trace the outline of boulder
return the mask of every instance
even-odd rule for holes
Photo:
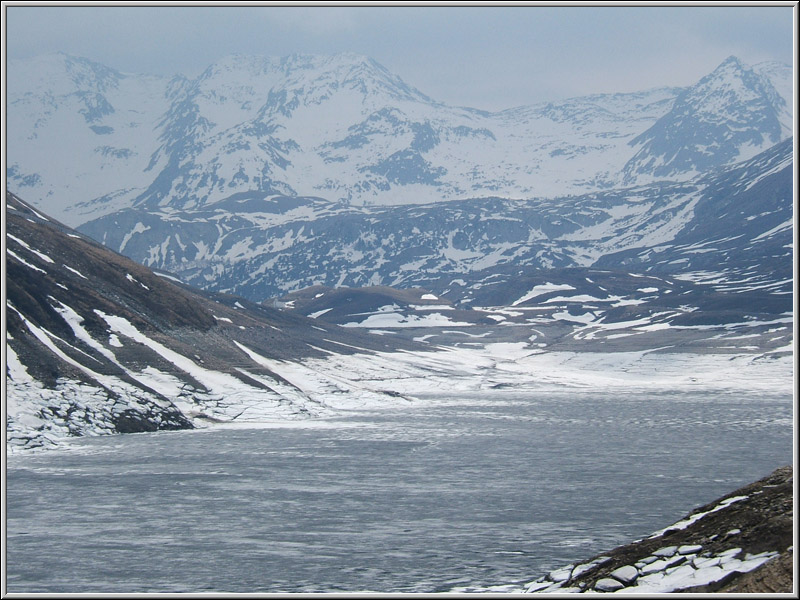
[[[632,584],[639,576],[639,572],[635,566],[627,565],[618,568],[610,573],[610,576],[626,585]]]
[[[612,592],[623,588],[625,585],[616,579],[608,578],[602,578],[595,583],[594,588],[595,590],[603,592]]]
[[[669,546],[660,548],[652,553],[653,556],[662,557],[670,557],[674,555],[677,550],[677,546]]]
[[[569,565],[569,566],[553,571],[549,573],[548,578],[549,579],[554,582],[564,582],[568,581],[571,577],[573,568],[573,565]]]

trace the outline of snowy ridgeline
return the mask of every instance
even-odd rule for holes
[[[732,57],[690,88],[659,88],[635,93],[600,94],[494,112],[445,105],[416,90],[367,57],[353,55],[269,57],[233,56],[219,60],[194,80],[125,74],[85,59],[59,54],[9,62],[9,178],[15,189],[64,222],[75,224],[139,203],[184,209],[216,202],[232,195],[256,191],[315,196],[360,205],[405,204],[485,196],[548,197],[668,179],[681,181],[719,166],[746,159],[792,135],[791,66],[772,63],[749,66]]]
[[[506,269],[522,266],[530,272],[568,268],[598,268],[690,279],[722,291],[766,291],[772,294],[791,294],[792,172],[793,149],[790,139],[743,163],[682,184],[658,184],[551,199],[508,200],[488,198],[394,207],[336,205],[318,198],[255,193],[192,209],[142,207],[120,211],[81,225],[80,231],[144,265],[168,271],[197,287],[238,295],[256,301],[312,286],[343,287],[387,286],[405,288],[420,286],[442,295],[472,294]]]

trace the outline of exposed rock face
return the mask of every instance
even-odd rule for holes
[[[793,467],[787,466],[777,470],[767,477],[697,509],[684,519],[646,538],[615,549],[582,564],[555,571],[524,586],[527,592],[606,592],[661,593],[672,592],[789,593],[793,591]]]

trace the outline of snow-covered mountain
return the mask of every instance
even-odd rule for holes
[[[630,141],[639,151],[624,167],[625,182],[641,182],[643,177],[651,177],[656,180],[702,173],[714,167],[749,158],[757,153],[791,135],[791,112],[786,100],[767,78],[746,67],[736,57],[729,57],[715,71],[703,78],[695,85],[680,93],[674,102],[671,110],[646,131]],[[764,72],[769,72],[764,64]]]
[[[240,295],[257,302],[311,285],[425,287],[440,295],[459,288],[452,296],[460,302],[501,274],[497,269],[523,267],[532,272],[557,268],[592,267],[678,277],[707,283],[721,290],[757,291],[782,301],[783,310],[791,310],[792,274],[792,198],[793,140],[789,139],[751,159],[683,183],[661,183],[545,200],[514,200],[487,198],[420,205],[384,207],[347,206],[312,197],[275,196],[263,193],[241,194],[196,209],[130,208],[85,224],[79,230],[146,265],[169,271],[197,286]]]
[[[756,328],[762,344],[785,348],[792,316],[793,166],[789,69],[772,63],[749,68],[732,58],[691,88],[596,96],[490,113],[438,104],[363,56],[274,58],[229,57],[194,79],[129,76],[81,59],[58,55],[9,63],[8,186],[30,192],[36,209],[8,196],[9,371],[28,410],[46,401],[85,421],[26,419],[25,431],[97,432],[194,423],[204,414],[227,419],[243,405],[227,402],[217,382],[248,387],[241,399],[267,388],[275,393],[276,411],[313,405],[261,369],[282,357],[371,345],[327,330],[322,340],[313,322],[368,327],[375,323],[407,325],[520,325],[478,333],[526,344],[532,339],[613,342],[625,336],[711,326]],[[237,294],[257,304],[278,297],[312,320],[278,325],[289,314],[249,305],[260,341],[281,329],[279,350],[249,338],[242,305],[213,294]],[[129,262],[43,216],[48,211],[81,225],[81,233],[140,263]],[[159,396],[162,383],[179,397],[189,385],[194,404],[182,407]],[[191,293],[140,265],[171,273],[210,294]],[[364,292],[330,292],[341,287],[386,286]],[[325,286],[308,293],[285,296],[309,286]],[[89,412],[80,396],[97,399]]]
[[[321,196],[335,203],[355,205],[398,205],[491,196],[529,199],[582,193],[662,179],[685,180],[703,171],[750,157],[787,136],[791,129],[791,68],[772,63],[749,67],[732,57],[691,88],[665,88],[636,93],[599,95],[493,112],[444,105],[413,88],[369,58],[352,54],[275,58],[231,56],[218,61],[193,80],[126,74],[87,60],[60,54],[8,62],[8,180],[11,187],[41,209],[73,225],[129,207],[192,209],[218,203],[240,193],[256,196]]]
[[[456,379],[468,390],[520,384],[520,374],[534,387],[555,370],[561,383],[603,368],[596,357],[622,350],[635,379],[651,380],[653,366],[634,359],[661,347],[739,356],[735,364],[724,358],[728,371],[744,367],[742,381],[769,364],[785,370],[792,344],[791,261],[785,250],[792,229],[785,226],[780,182],[787,167],[773,157],[762,156],[709,182],[721,196],[707,196],[688,185],[691,205],[710,208],[726,226],[735,219],[756,223],[735,248],[725,244],[733,235],[708,244],[691,241],[704,234],[697,219],[689,218],[676,237],[681,243],[650,248],[658,257],[714,253],[733,274],[751,252],[750,279],[727,284],[725,270],[711,281],[685,271],[672,275],[646,271],[660,261],[646,262],[644,252],[609,257],[636,271],[580,268],[543,269],[535,264],[537,253],[501,239],[531,230],[522,218],[488,219],[478,238],[497,245],[496,259],[507,248],[534,263],[496,263],[470,272],[476,253],[460,249],[464,239],[435,228],[437,219],[449,228],[448,213],[424,214],[431,206],[397,207],[391,210],[416,210],[417,231],[410,240],[400,239],[400,230],[385,239],[401,241],[398,259],[386,255],[387,270],[412,262],[431,288],[312,288],[290,294],[272,308],[230,295],[193,289],[165,272],[155,272],[58,223],[10,193],[6,196],[7,373],[7,445],[12,452],[44,446],[70,436],[202,427],[215,423],[294,419],[334,414],[339,408],[401,406],[421,390],[450,389]],[[339,258],[362,274],[377,255],[367,255],[358,227],[377,226],[376,206],[332,214],[325,227],[360,241]],[[288,252],[274,272],[286,277],[301,277],[305,261],[313,269],[324,266],[324,254],[314,257],[315,245],[291,247],[289,235],[275,247]],[[674,195],[660,203],[642,193],[640,202],[650,206],[629,218],[646,232],[662,212],[686,210]],[[310,215],[315,199],[282,198],[272,203],[275,213],[250,213],[248,219]],[[760,199],[773,189],[778,206],[762,205],[757,215],[730,210],[748,205],[731,192],[737,188]],[[544,214],[536,226],[551,232],[575,232],[575,220]],[[687,358],[673,357],[665,362],[683,384],[695,385],[695,379],[685,376]],[[449,203],[461,220],[469,209],[474,223],[480,223],[481,203]],[[425,231],[447,242],[429,256],[431,246],[415,249]],[[141,224],[124,235],[133,248],[148,230]],[[575,350],[593,355],[573,364]],[[290,220],[284,225],[302,233],[304,225]],[[762,270],[757,267],[758,256],[769,259]],[[274,263],[265,265],[258,277],[273,270]],[[388,228],[398,223],[390,217],[382,220]],[[307,225],[312,228],[327,220],[320,217]],[[460,268],[458,275],[437,267]],[[187,241],[184,250],[201,246]],[[428,261],[438,269],[425,272]]]
[[[145,184],[149,177],[147,169],[157,141],[159,120],[170,104],[169,91],[179,87],[179,81],[173,82],[157,77],[128,75],[84,59],[58,54],[21,61],[9,60],[7,64],[7,111],[6,126],[8,145],[16,148],[7,158],[7,187],[29,198],[29,202],[57,218],[71,215],[63,221],[74,224],[82,219],[74,214],[75,204],[86,203],[84,209],[90,215],[93,207],[106,211],[118,206],[111,199]]]

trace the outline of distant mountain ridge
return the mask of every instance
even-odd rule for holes
[[[689,89],[666,88],[637,93],[597,95],[492,113],[438,103],[367,57],[350,54],[330,56],[295,55],[282,58],[231,56],[216,62],[194,80],[125,74],[94,62],[61,54],[8,62],[8,184],[43,210],[73,226],[131,206],[179,210],[207,206],[238,194],[319,196],[337,204],[398,205],[480,197],[537,198],[576,194],[663,179],[682,181],[712,168],[749,158],[791,134],[791,68],[768,62],[751,68],[732,57]]]
[[[79,230],[148,266],[170,271],[197,286],[240,295],[257,302],[311,285],[422,287],[443,295],[448,289],[485,286],[501,267],[522,267],[535,271],[574,267],[590,267],[686,277],[725,289],[758,290],[785,300],[790,311],[792,284],[792,197],[793,139],[788,139],[749,160],[682,183],[661,183],[548,200],[516,200],[485,198],[410,206],[360,207],[333,204],[319,198],[242,194],[192,210],[130,208],[85,224]]]

